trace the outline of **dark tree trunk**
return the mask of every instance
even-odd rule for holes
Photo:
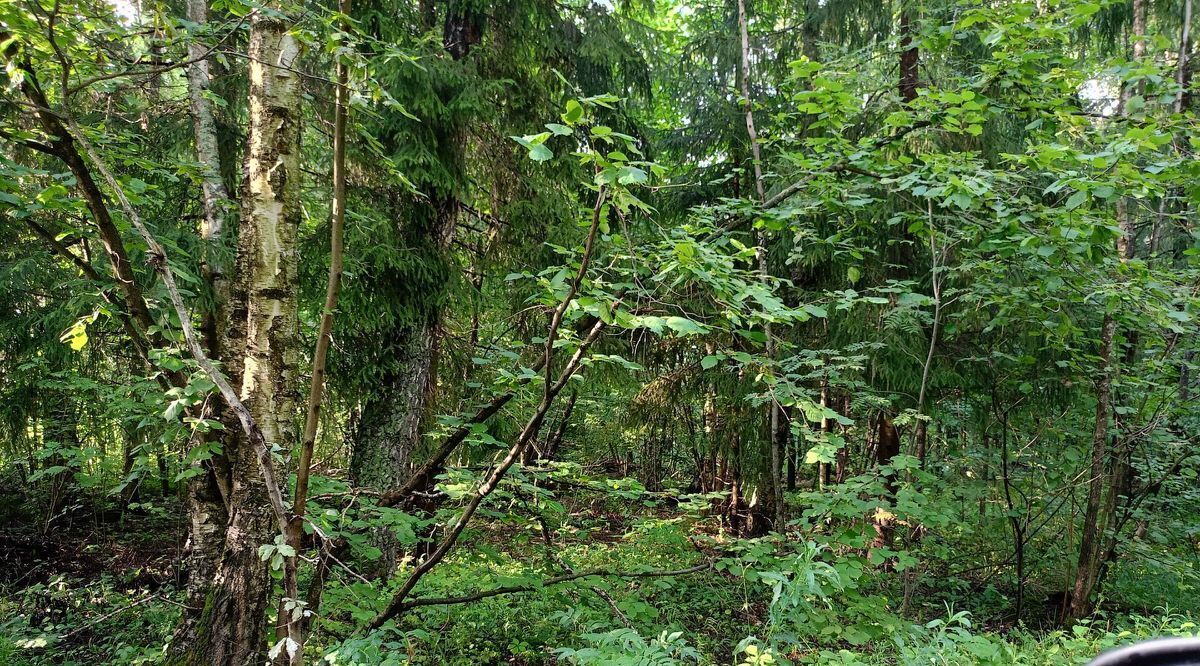
[[[1115,320],[1106,314],[1101,330],[1100,351],[1101,361],[1104,365],[1097,383],[1095,424],[1092,442],[1092,456],[1089,470],[1088,493],[1081,535],[1081,540],[1075,580],[1071,596],[1071,601],[1065,620],[1071,622],[1081,619],[1092,612],[1091,596],[1098,576],[1099,555],[1104,529],[1102,522],[1102,497],[1105,484],[1105,464],[1108,446],[1110,409],[1109,403],[1112,379],[1112,370],[1109,366],[1113,360],[1112,348],[1115,331]]]
[[[889,465],[900,452],[900,441],[898,432],[891,420],[885,414],[879,417],[876,456],[876,463],[881,466]],[[894,526],[894,519],[888,510],[888,516],[878,511],[872,520],[876,536],[872,544],[872,548],[890,548],[893,540]],[[896,491],[894,475],[888,472],[885,476],[884,494],[890,505]]]
[[[666,428],[652,426],[643,444],[641,464],[639,470],[642,484],[648,491],[657,492],[661,490],[663,473],[662,467],[664,447],[667,437]]]
[[[122,501],[125,506],[139,501],[140,497],[141,478],[133,479],[132,477],[140,444],[140,435],[136,427],[130,427],[126,429],[122,452],[122,483],[126,484],[121,493]]]
[[[1126,472],[1120,471],[1113,475],[1106,505],[1103,500],[1106,482],[1105,466],[1108,456],[1109,422],[1112,412],[1110,402],[1114,376],[1118,373],[1120,362],[1113,350],[1117,324],[1111,313],[1106,312],[1101,327],[1099,346],[1100,366],[1096,389],[1097,402],[1092,443],[1092,457],[1089,473],[1088,494],[1082,529],[1079,555],[1071,599],[1065,621],[1071,624],[1089,615],[1093,609],[1093,600],[1103,563],[1104,536]],[[1123,264],[1134,256],[1136,247],[1136,217],[1126,199],[1118,199],[1116,206],[1117,219],[1121,232],[1116,239],[1116,251]],[[1133,0],[1132,11],[1133,60],[1140,61],[1146,56],[1147,9],[1145,0]],[[1142,92],[1143,85],[1122,86],[1117,115],[1126,115],[1129,99]]]
[[[899,62],[900,75],[899,84],[899,94],[902,100],[907,103],[916,100],[919,83],[919,55],[918,48],[913,39],[913,33],[914,27],[909,8],[905,8],[902,12],[900,19],[901,51]]]
[[[793,439],[789,448],[787,457],[786,482],[788,491],[796,491],[798,487],[797,484],[797,459],[799,455],[799,442]]]
[[[551,461],[555,459],[562,445],[578,396],[577,391],[572,393],[556,426],[551,432],[541,450],[536,452],[536,461]],[[527,450],[533,450],[532,446]]]
[[[74,492],[75,488],[69,460],[63,451],[79,448],[78,425],[78,418],[74,408],[74,403],[65,392],[55,391],[49,393],[50,401],[43,416],[43,445],[52,445],[56,447],[53,454],[43,461],[45,469],[62,468],[49,476],[49,490],[45,525],[47,529],[59,516]]]
[[[353,484],[383,491],[400,487],[410,475],[412,454],[419,444],[431,376],[435,330],[435,323],[429,322],[406,329],[399,344],[404,345],[403,349],[396,352],[396,367],[388,373],[379,392],[368,400],[362,411],[353,439],[350,473]],[[399,555],[399,543],[389,529],[381,528],[377,531],[373,544],[383,552],[380,558],[368,572],[386,579],[395,568]]]
[[[375,393],[363,405],[356,428],[351,434],[351,478],[356,485],[372,487],[381,491],[399,488],[408,479],[413,455],[420,443],[422,428],[436,384],[440,339],[441,304],[433,304],[408,323],[398,326],[380,359],[389,368]],[[439,191],[419,205],[429,207],[416,212],[421,219],[407,219],[401,232],[410,246],[427,248],[431,256],[446,252],[453,239],[461,203],[452,191]],[[479,42],[484,27],[483,18],[469,8],[452,3],[446,9],[443,26],[443,46],[455,61],[466,57],[471,46]],[[436,118],[427,120],[433,127],[443,130],[442,161],[456,170],[463,160],[466,138],[465,128]],[[375,544],[384,553],[373,573],[386,576],[393,570],[398,554],[398,544],[390,532],[379,532]],[[435,24],[435,6],[430,3],[421,5],[430,28]]]
[[[843,447],[839,449],[836,458],[836,465],[834,481],[837,485],[845,482],[847,471],[849,440],[847,437],[846,443]],[[848,416],[850,412],[850,397],[847,392],[843,396],[841,415]]]

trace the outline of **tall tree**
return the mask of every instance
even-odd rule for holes
[[[233,306],[229,310],[225,368],[238,382],[240,396],[267,444],[289,450],[297,443],[297,263],[296,238],[301,215],[299,195],[302,178],[300,167],[301,90],[299,69],[302,48],[280,6],[270,14],[258,13],[252,18],[249,45],[249,115],[236,270],[231,286]],[[259,465],[275,463],[260,458],[260,453],[235,422],[228,425],[224,446],[230,467],[227,530],[210,589],[192,641],[177,659],[179,663],[210,664],[251,664],[261,660],[267,634],[267,613],[272,587],[268,564],[259,556],[260,545],[272,543],[278,531],[267,484]]]

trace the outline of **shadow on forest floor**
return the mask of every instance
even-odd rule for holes
[[[133,509],[122,511],[92,512],[83,507],[45,527],[41,520],[8,520],[0,530],[0,589],[16,590],[61,576],[82,581],[93,581],[107,574],[128,587],[155,590],[169,583],[178,583],[186,534],[182,511],[176,502],[170,501],[151,510]]]

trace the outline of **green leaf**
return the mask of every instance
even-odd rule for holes
[[[579,102],[575,100],[569,100],[565,106],[565,112],[562,116],[562,118],[568,125],[573,125],[579,121],[583,116],[583,109]]]
[[[544,145],[545,141],[552,136],[550,132],[543,132],[535,135],[517,136],[511,136],[510,138],[527,149],[529,158],[537,162],[542,162],[551,159],[553,155],[552,151]]]
[[[684,336],[688,335],[705,333],[706,329],[703,325],[686,318],[674,316],[664,318],[665,324],[672,330],[677,333]]]
[[[646,172],[639,168],[630,166],[624,166],[619,169],[617,179],[620,184],[639,184],[647,182],[648,178]]]
[[[65,331],[60,337],[60,341],[68,344],[71,349],[75,351],[81,351],[87,344],[89,339],[86,327],[86,320],[80,320]]]

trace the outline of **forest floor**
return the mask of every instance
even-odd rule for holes
[[[490,664],[615,663],[744,664],[756,650],[774,649],[774,663],[819,664],[1081,664],[1105,649],[1140,637],[1195,634],[1192,618],[1159,608],[1140,614],[1112,607],[1069,631],[1011,623],[988,611],[1001,592],[937,579],[929,570],[909,604],[903,603],[902,577],[861,567],[850,554],[816,560],[794,538],[723,542],[710,520],[700,524],[662,506],[646,509],[640,517],[583,502],[571,506],[569,525],[553,535],[556,557],[578,570],[678,569],[708,560],[716,563],[712,571],[671,578],[589,580],[524,594],[494,597],[470,604],[426,608],[405,618],[402,656],[420,664]],[[140,664],[157,662],[182,606],[180,570],[186,522],[173,500],[148,511],[113,513],[78,511],[73,520],[44,525],[8,520],[0,531],[0,664]],[[509,518],[482,525],[470,544],[427,579],[424,595],[459,594],[557,573],[545,556],[545,536],[530,522]],[[322,605],[325,632],[317,635],[309,648],[337,664],[379,664],[381,652],[337,641],[391,594],[387,587],[335,576]],[[823,573],[842,576],[837,585],[819,586]],[[1149,588],[1163,581],[1142,580]]]
[[[96,515],[49,525],[12,523],[0,528],[0,586],[10,589],[45,583],[62,576],[85,581],[96,580],[106,575],[128,577],[128,586],[155,589],[176,581],[178,576],[177,565],[184,547],[182,513],[173,506],[171,511],[157,510],[153,513],[130,511]]]

